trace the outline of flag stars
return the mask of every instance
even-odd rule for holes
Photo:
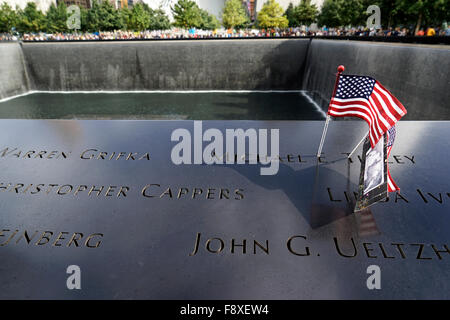
[[[375,85],[375,80],[368,77],[352,76],[347,76],[345,75],[341,77],[336,94],[336,98],[345,98],[349,99],[354,98],[363,98],[368,99],[373,89],[374,83]]]

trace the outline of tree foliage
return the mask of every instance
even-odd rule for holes
[[[109,0],[93,0],[91,9],[80,8],[81,31],[86,32],[93,32],[119,30],[134,30],[138,31],[149,30],[161,30],[170,29],[171,25],[168,17],[161,8],[155,9],[151,9],[146,3],[139,3],[134,6],[132,10],[128,8],[115,9]],[[35,2],[29,2],[23,10],[17,7],[14,11],[9,5],[5,3],[0,6],[0,32],[11,32],[11,28],[15,28],[22,33],[28,33],[47,32],[52,33],[71,32],[66,25],[70,15],[67,11],[67,7],[62,1],[58,1],[58,5],[52,4],[49,8],[46,14],[38,10]],[[202,13],[199,8],[199,15],[204,26],[218,26],[218,21],[211,16],[206,11]]]
[[[152,30],[163,30],[170,29],[171,25],[169,18],[161,8],[154,10],[148,7],[150,15],[150,20],[149,29]]]
[[[186,0],[179,0],[171,9],[173,13],[174,20],[174,25],[178,27],[187,28],[191,28],[196,27],[201,24],[202,19],[198,5],[194,1]]]
[[[285,12],[285,15],[288,20],[288,26],[291,27],[295,27],[299,26],[299,23],[296,16],[295,12],[295,8],[292,2],[290,2]]]
[[[122,16],[122,20],[127,29],[136,31],[153,30],[161,30],[170,29],[171,25],[169,19],[162,9],[158,9],[154,10],[144,3],[139,3],[133,6],[132,10],[125,8],[121,9],[120,12]]]
[[[137,31],[142,31],[147,29],[150,24],[150,16],[149,12],[145,9],[143,4],[139,3],[135,5],[134,5],[131,12],[131,15],[129,23],[128,28],[129,29]]]
[[[119,13],[125,29],[130,30],[132,29],[131,26],[132,10],[128,7],[124,7],[119,10]]]
[[[53,4],[50,6],[46,16],[47,20],[47,26],[46,31],[51,33],[66,32],[67,30],[67,22],[68,16],[67,11],[67,7],[64,2],[60,1],[57,6]]]
[[[446,21],[450,21],[450,0],[325,0],[322,7],[318,20],[319,25],[325,25],[330,27],[349,26],[347,25],[358,26],[365,26],[368,16],[366,12],[369,5],[376,5],[380,7],[381,15],[381,23],[384,28],[388,28],[392,26],[420,27],[421,26],[439,26]]]
[[[367,16],[365,12],[368,6],[364,6],[364,0],[339,0],[340,11],[341,25],[346,26],[352,25],[353,26],[358,26],[365,25],[366,23]]]
[[[216,17],[207,11],[203,9],[200,9],[201,22],[200,23],[197,27],[204,30],[212,30],[216,29],[220,27],[220,23]]]
[[[244,8],[243,4],[241,0],[228,0],[225,4],[223,11],[222,18],[222,23],[225,28],[241,28],[246,26],[250,21],[248,16]]]
[[[46,30],[46,19],[45,15],[41,11],[37,9],[36,3],[32,2],[28,2],[26,6],[23,10],[17,10],[19,20],[18,23],[17,30],[20,32],[37,32]]]
[[[282,7],[274,0],[267,0],[264,4],[257,17],[258,25],[263,28],[287,28],[289,23],[288,20],[284,14]]]
[[[311,4],[311,0],[302,0],[301,3],[296,6],[294,6],[291,2],[285,12],[285,14],[289,22],[289,27],[297,27],[303,25],[309,25],[316,21],[318,16],[319,12],[315,4]]]
[[[325,0],[319,15],[316,5],[311,4],[311,0],[303,0],[297,5],[290,4],[284,14],[280,5],[274,0],[267,0],[258,15],[257,20],[258,26],[262,28],[284,28],[288,26],[293,27],[310,24],[317,21],[320,26],[336,27],[351,26],[365,26],[368,16],[366,12],[368,6],[374,4],[379,6],[381,10],[381,23],[383,28],[388,28],[394,26],[403,26],[413,29],[425,28],[430,26],[439,27],[445,22],[450,22],[450,0]],[[127,8],[115,9],[109,0],[92,0],[92,8],[88,9],[80,8],[81,20],[81,31],[93,32],[119,30],[164,30],[172,27],[169,19],[162,9],[153,9],[144,3],[137,3],[132,10]],[[62,1],[58,1],[58,5],[52,4],[46,14],[40,11],[34,2],[29,2],[24,9],[13,8],[5,2],[0,5],[0,32],[9,32],[16,30],[22,33],[36,32],[72,32],[67,27],[68,14],[66,6]],[[200,8],[194,0],[180,0],[171,9],[175,18],[174,26],[185,28],[216,29],[220,24],[215,16]],[[249,19],[241,0],[227,0],[222,15],[223,24],[227,28],[241,28],[249,25]]]
[[[394,13],[392,19],[394,24],[414,25],[417,31],[423,26],[440,26],[443,21],[450,21],[450,0],[408,0],[396,0],[395,3]]]
[[[356,26],[360,25],[364,25],[367,18],[366,10],[369,5],[365,6],[367,1],[361,0],[325,0],[323,4],[322,9],[318,17],[318,21],[319,25],[325,25],[329,27],[349,26],[350,25]]]
[[[87,24],[86,29],[91,32],[106,31],[110,31],[122,29],[125,27],[122,15],[121,16],[120,11],[115,9],[111,3],[107,0],[100,1],[92,0],[92,8],[88,10],[87,19]]]
[[[174,20],[174,25],[178,27],[187,28],[214,29],[221,25],[220,24],[215,16],[200,8],[198,6],[196,2],[189,0],[179,0],[171,9],[173,13]]]
[[[87,8],[80,7],[80,13],[81,31],[83,32],[87,32],[88,30],[88,22],[89,16],[88,18],[89,13],[89,9],[85,9]]]
[[[13,28],[17,27],[18,21],[19,23],[19,18],[16,12],[7,3],[3,3],[0,8],[0,32],[10,32]]]

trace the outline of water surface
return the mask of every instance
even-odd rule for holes
[[[161,119],[178,120],[182,119],[197,120],[324,120],[324,115],[302,93],[294,92],[223,92],[179,93],[81,93],[33,93],[5,101],[0,103],[0,118],[7,119],[147,119]]]

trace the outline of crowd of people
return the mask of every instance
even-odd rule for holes
[[[291,28],[283,30],[274,29],[270,30],[259,29],[239,30],[224,29],[209,31],[192,29],[188,30],[174,28],[170,30],[158,31],[144,31],[140,32],[126,31],[114,31],[87,33],[86,32],[60,33],[52,34],[42,33],[10,34],[0,34],[0,41],[56,41],[79,40],[130,40],[153,39],[187,39],[228,38],[255,38],[278,37],[333,36],[379,36],[383,37],[400,36],[450,36],[450,26],[446,28],[432,28],[420,29],[415,35],[413,30],[398,27],[386,29],[352,28],[341,29],[333,28],[312,29],[304,28]]]

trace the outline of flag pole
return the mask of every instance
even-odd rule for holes
[[[352,155],[364,140],[366,139],[367,135],[368,134],[365,134],[360,141],[351,152],[348,156],[349,159]]]
[[[322,135],[317,154],[317,158],[319,158],[321,154],[324,142],[328,127],[329,122],[331,118],[331,116],[327,113],[326,121],[324,127]],[[335,95],[337,90],[340,76],[345,69],[344,65],[339,65],[337,69],[338,73],[336,75],[336,80],[331,100]],[[329,106],[328,110],[330,108],[330,104]],[[330,99],[330,103],[331,105],[331,101]]]
[[[321,139],[318,150],[317,154],[317,158],[319,158],[321,154],[323,145],[324,143],[325,137],[327,132],[328,126],[330,120],[330,116],[331,115],[327,114],[326,120],[323,131]]]

